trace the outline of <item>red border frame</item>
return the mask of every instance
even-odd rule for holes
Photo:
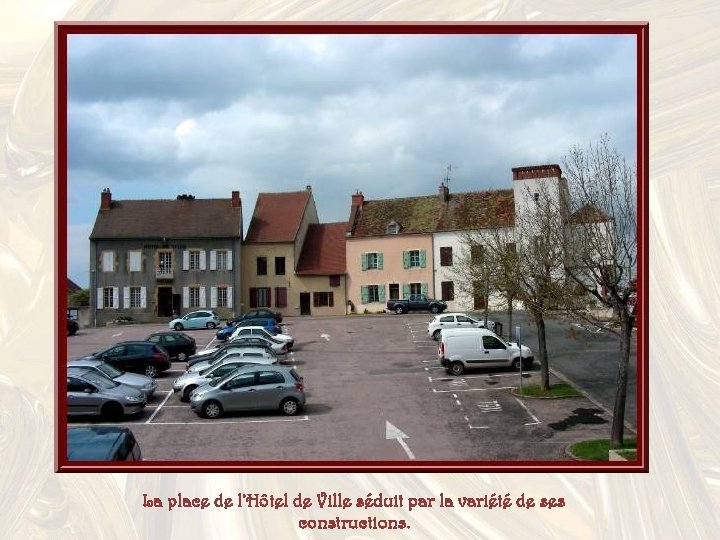
[[[316,23],[133,23],[121,22],[91,23],[74,22],[55,24],[55,83],[56,229],[55,234],[57,295],[56,300],[56,370],[55,467],[57,472],[335,472],[649,472],[648,427],[648,254],[649,110],[649,24],[645,22],[556,22],[528,23],[506,22],[476,23]],[[562,461],[519,461],[515,462],[481,461],[454,463],[439,461],[315,461],[289,462],[263,461],[245,462],[192,461],[116,463],[90,462],[83,464],[67,461],[67,418],[56,413],[66,410],[66,393],[60,391],[59,379],[66,375],[67,349],[65,322],[66,317],[67,279],[67,37],[73,34],[148,34],[164,34],[374,34],[379,33],[416,34],[624,34],[636,36],[637,88],[638,267],[637,428],[637,460],[624,462]]]

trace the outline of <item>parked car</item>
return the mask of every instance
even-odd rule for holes
[[[410,294],[407,299],[397,300],[389,300],[386,304],[386,310],[398,314],[408,313],[410,311],[429,311],[433,313],[441,313],[447,309],[447,304],[445,301],[432,299],[423,294]]]
[[[241,342],[234,343],[232,342],[227,342],[215,348],[203,350],[188,358],[186,364],[187,370],[201,362],[212,361],[225,354],[230,351],[239,351],[250,350],[268,353],[277,359],[277,356],[268,344],[258,345],[247,345]]]
[[[170,368],[171,364],[169,354],[159,345],[145,341],[128,341],[118,343],[101,351],[92,353],[79,359],[84,360],[92,359],[104,361],[121,370],[144,374],[154,378],[157,374]]]
[[[208,368],[228,359],[234,359],[238,358],[251,360],[253,361],[248,363],[278,364],[278,357],[269,349],[250,347],[245,347],[241,348],[232,348],[211,359],[200,361],[187,368],[186,372],[197,372]]]
[[[251,364],[271,365],[277,361],[275,359],[252,356],[246,356],[241,353],[230,353],[225,357],[202,369],[189,371],[186,372],[176,379],[173,385],[173,392],[180,395],[182,401],[187,401],[191,392],[198,387],[208,383],[217,378],[222,377],[240,367]]]
[[[68,427],[67,434],[67,460],[72,461],[142,461],[142,453],[134,434],[129,428],[112,426],[83,426],[81,427]]]
[[[198,329],[202,328],[213,329],[221,324],[220,320],[216,312],[209,310],[202,310],[191,312],[182,317],[173,319],[168,324],[168,328],[179,331],[186,329]]]
[[[434,317],[428,324],[428,335],[437,342],[440,337],[440,333],[443,329],[454,328],[485,328],[484,321],[474,318],[463,313],[443,313]],[[495,323],[489,320],[487,328],[493,331],[495,330]]]
[[[254,318],[271,318],[275,319],[278,324],[282,322],[283,318],[281,313],[277,312],[264,308],[255,308],[257,309],[252,309],[243,314],[228,321],[228,324],[233,324],[245,319]]]
[[[74,335],[78,332],[79,328],[79,323],[75,320],[68,317],[67,320],[67,335],[69,336]]]
[[[300,411],[306,402],[303,380],[292,366],[274,366],[248,365],[239,368],[225,376],[199,387],[190,394],[190,408],[199,415],[212,419],[218,418],[227,412],[249,410],[266,410],[279,409],[283,414],[293,415]]]
[[[146,399],[144,394],[137,389],[111,380],[88,368],[67,368],[67,416],[84,415],[100,415],[118,419],[125,415],[133,415],[141,412],[146,407]]]
[[[100,360],[90,359],[92,360],[73,360],[68,362],[68,367],[86,368],[117,382],[138,389],[148,398],[152,396],[157,388],[157,382],[152,378],[145,375],[134,373],[128,373],[118,369],[110,364]]]
[[[291,350],[294,344],[294,338],[289,335],[280,333],[274,334],[263,327],[259,326],[241,326],[236,328],[229,339],[234,340],[241,336],[261,336],[283,342],[286,344],[288,350]]]
[[[448,373],[455,375],[462,375],[466,368],[501,367],[510,367],[516,371],[520,366],[521,360],[521,352],[516,343],[508,343],[491,331],[483,328],[462,328],[442,330],[438,353],[438,357],[442,366],[447,368]],[[534,360],[533,353],[529,348],[522,345],[522,369],[530,369]]]
[[[288,353],[288,349],[287,344],[284,342],[270,337],[258,335],[241,335],[230,340],[231,343],[241,343],[246,346],[250,346],[269,347],[274,353],[283,355]]]
[[[238,327],[257,326],[266,328],[273,335],[281,333],[283,332],[277,322],[272,318],[254,318],[250,319],[244,319],[220,329],[216,333],[216,338],[221,341],[226,341]]]
[[[171,358],[175,358],[181,361],[196,353],[196,342],[194,338],[183,333],[173,332],[155,332],[146,337],[145,340],[159,345],[167,351]]]

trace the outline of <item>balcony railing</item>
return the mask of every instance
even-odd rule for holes
[[[160,268],[156,269],[156,279],[159,280],[172,280],[173,278],[173,272],[172,268]]]

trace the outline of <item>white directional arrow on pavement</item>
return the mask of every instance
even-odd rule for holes
[[[330,336],[327,334],[324,333],[319,336],[327,341],[330,341]]]
[[[386,439],[396,439],[397,441],[402,447],[410,459],[415,459],[414,455],[404,440],[405,439],[410,438],[406,434],[388,421],[386,421]]]

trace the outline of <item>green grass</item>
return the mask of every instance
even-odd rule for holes
[[[559,383],[557,384],[551,385],[549,390],[543,391],[539,385],[528,385],[522,387],[522,392],[518,387],[517,393],[521,395],[533,397],[559,398],[568,397],[578,397],[583,395],[567,383]]]
[[[610,439],[601,439],[595,440],[582,441],[571,445],[570,450],[572,454],[582,459],[600,461],[609,461]],[[631,450],[630,459],[634,459],[636,454],[636,438],[624,438],[623,449]]]

